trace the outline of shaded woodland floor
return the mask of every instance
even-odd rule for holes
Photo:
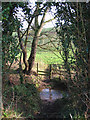
[[[60,99],[58,99],[55,101],[40,100],[39,106],[40,108],[39,112],[36,112],[34,115],[34,117],[37,119],[42,118],[44,119],[45,117],[45,120],[47,120],[51,118],[59,119],[60,118],[64,118],[65,111],[64,110],[67,104],[68,104],[68,100],[66,98],[62,99],[64,98]],[[45,75],[47,76],[42,76],[38,75],[34,70],[33,72],[32,70],[31,75],[22,74],[23,76],[23,84],[29,83],[30,84],[34,84],[37,89],[39,92],[43,89],[48,88],[54,88],[62,90],[67,91],[67,86],[64,82],[60,82],[59,78],[56,78],[56,80],[54,79],[50,80],[49,77],[50,76]],[[8,81],[9,79],[10,84],[13,85],[20,85],[20,78],[19,71],[16,69],[15,69],[12,67],[13,68],[8,71],[10,72],[6,71],[7,74],[4,74],[3,77],[3,82],[7,81],[5,79],[6,77]],[[5,87],[6,86],[3,86],[3,90]],[[3,85],[5,85],[4,82]],[[48,70],[47,68],[46,70]]]
[[[53,118],[51,119],[57,119],[57,120],[65,118],[68,119],[70,119],[70,116],[67,115],[67,116],[68,117],[64,116],[66,111],[68,114],[68,111],[66,110],[64,110],[69,101],[68,99],[63,98],[62,100],[58,99],[55,101],[50,101],[52,102],[43,100],[42,101],[40,108],[40,114],[39,112],[36,116],[36,118],[42,118],[46,120]]]

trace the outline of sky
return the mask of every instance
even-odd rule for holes
[[[50,28],[55,26],[55,20],[51,20],[53,21],[47,23],[42,27],[46,28]],[[53,18],[54,18],[53,13],[49,12],[47,12],[45,19],[45,21],[47,21]],[[24,13],[23,13],[21,8],[19,8],[19,11],[17,15],[22,21],[23,19],[24,18],[20,16],[24,16]],[[23,29],[26,29],[28,25],[29,24],[25,21],[23,21]],[[40,15],[39,18],[39,22],[40,22],[42,17]],[[53,12],[55,12],[55,10],[56,9],[52,8]]]
[[[50,28],[55,26],[55,20],[52,21],[47,23],[42,27],[46,28]],[[48,13],[45,18],[45,21],[50,20],[48,19],[54,18],[49,14],[51,13]],[[25,20],[23,23],[23,29],[27,28],[28,24]],[[41,21],[41,17],[39,17],[39,21]]]
[[[46,28],[50,28],[55,26],[55,20],[52,21],[47,23],[42,27]],[[47,13],[45,19],[45,21],[47,21],[53,18],[54,17],[50,14],[52,13]],[[24,29],[27,28],[28,25],[26,21],[23,22],[23,27]],[[41,17],[39,15],[39,21],[41,21]]]
[[[48,28],[56,26],[55,25],[55,21],[57,20],[52,20],[52,21],[45,24],[44,27],[44,28]],[[46,14],[45,21],[51,20],[50,19],[54,18],[54,15],[50,12],[49,12]],[[55,12],[54,8],[53,11],[54,12]],[[40,18],[39,17],[39,19],[40,19]]]

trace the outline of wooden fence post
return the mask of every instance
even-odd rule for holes
[[[49,79],[52,79],[52,67],[50,63],[50,65],[49,75]]]
[[[38,62],[37,64],[37,75],[38,73]]]

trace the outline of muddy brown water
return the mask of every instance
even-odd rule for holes
[[[40,92],[40,96],[41,100],[43,100],[52,101],[50,102],[57,100],[58,99],[62,99],[63,97],[67,97],[68,95],[68,93],[64,91],[59,90],[55,89],[47,88],[46,89],[42,89]]]

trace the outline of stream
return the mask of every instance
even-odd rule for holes
[[[58,89],[50,88],[46,88],[44,89],[39,89],[40,96],[42,103],[41,101],[40,109],[41,109],[39,114],[37,114],[37,117],[38,119],[41,118],[45,120],[48,120],[50,118],[56,118],[54,119],[58,118],[62,118],[62,114],[60,112],[64,105],[62,102],[56,100],[63,100],[61,99],[65,97],[66,99],[68,97],[68,93],[69,92]]]
[[[60,99],[64,97],[67,97],[68,95],[68,93],[64,91],[54,89],[48,88],[44,89],[43,88],[40,92],[40,96],[41,100],[43,100],[52,101],[50,102],[57,100],[55,99]]]

